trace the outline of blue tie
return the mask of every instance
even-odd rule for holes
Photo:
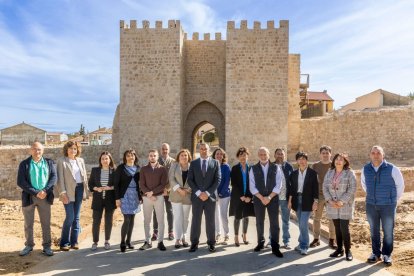
[[[205,177],[207,169],[206,165],[206,161],[204,158],[202,165],[202,176]]]

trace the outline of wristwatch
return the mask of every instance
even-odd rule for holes
[[[267,196],[267,197],[270,201],[272,198],[271,196]]]

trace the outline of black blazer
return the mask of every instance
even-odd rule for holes
[[[115,171],[114,176],[115,199],[118,200],[124,197],[126,191],[132,179],[132,175],[131,177],[127,172],[124,164],[120,164]],[[139,169],[138,167],[137,171],[133,177],[137,185],[137,189],[138,195],[140,201],[142,200],[142,196],[139,187]]]
[[[302,211],[312,211],[312,207],[314,200],[318,200],[318,193],[319,195],[318,186],[317,173],[312,169],[308,167],[304,182],[302,197]],[[298,205],[298,196],[297,198],[298,182],[299,170],[297,169],[291,173],[290,178],[289,184],[287,187],[287,198],[292,195],[292,209],[297,211]]]
[[[207,164],[207,171],[205,177],[202,176],[201,165],[201,159],[199,158],[192,161],[189,169],[188,176],[187,180],[189,185],[192,190],[192,199],[198,198],[197,197],[196,193],[199,189],[202,193],[207,191],[210,195],[210,198],[216,199],[215,192],[220,183],[221,179],[221,169],[218,161],[212,158],[210,158]]]
[[[115,198],[115,194],[114,190],[109,190],[105,191],[105,199],[101,196],[104,194],[94,191],[94,187],[102,187],[100,180],[101,174],[101,167],[94,167],[91,171],[90,177],[88,183],[88,188],[93,194],[92,204],[91,208],[95,210],[100,210],[104,207],[111,209],[116,209]],[[107,186],[112,187],[114,186],[114,170],[109,168],[109,178]]]
[[[32,195],[36,196],[41,190],[37,190],[32,186],[30,178],[30,163],[33,157],[29,157],[21,162],[19,166],[17,178],[17,184],[22,190],[22,207],[29,206],[33,204]],[[52,205],[54,198],[53,188],[57,181],[57,175],[56,168],[54,162],[50,159],[43,157],[48,164],[49,172],[49,178],[45,188],[43,189],[47,194],[46,198],[48,203]]]
[[[246,187],[246,191],[244,194],[243,187],[243,178],[240,166],[240,162],[231,168],[231,186],[232,186],[230,203],[229,216],[235,216],[236,219],[240,219],[249,216],[255,216],[253,203],[252,199],[249,203],[242,202],[239,198],[243,196],[253,198],[253,196],[250,191],[249,186],[249,171],[247,171]]]

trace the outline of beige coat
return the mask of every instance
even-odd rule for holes
[[[73,174],[72,167],[68,157],[63,157],[57,161],[57,171],[58,179],[56,187],[59,195],[65,191],[68,197],[71,202],[75,201],[75,191],[77,183]],[[88,191],[88,187],[87,174],[84,161],[82,158],[77,157],[76,159],[78,166],[80,169],[81,177],[83,181],[84,191],[83,196],[83,200],[89,197]]]
[[[354,201],[356,189],[356,178],[354,173],[352,169],[344,170],[339,179],[338,188],[334,188],[332,184],[333,178],[335,173],[335,169],[330,169],[327,173],[324,179],[323,186],[323,191],[325,200],[334,201],[341,201],[345,204],[340,208],[334,208],[329,205],[329,202],[326,206],[327,213],[327,217],[331,219],[337,219],[350,220],[353,218],[354,206]]]
[[[183,183],[182,178],[182,172],[180,164],[178,162],[174,162],[171,166],[169,172],[169,183],[171,191],[169,197],[169,201],[175,203],[181,203],[185,205],[191,205],[191,193],[188,193],[183,198],[176,190],[175,192],[173,188],[177,185],[179,185],[181,189],[182,188],[187,188],[191,192],[191,189],[189,188],[188,181],[185,182],[187,183]]]

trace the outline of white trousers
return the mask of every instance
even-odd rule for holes
[[[229,232],[228,219],[228,210],[230,201],[230,197],[222,198],[217,197],[216,205],[215,218],[215,223],[216,235],[221,235],[222,233],[221,231],[223,228],[224,232],[224,236],[228,236]]]
[[[186,240],[188,227],[189,223],[189,216],[191,208],[191,205],[185,205],[181,203],[176,203],[172,202],[173,218],[175,237],[176,240],[182,240],[180,239]]]
[[[161,196],[156,196],[156,201],[153,201],[145,196],[143,198],[143,204],[144,224],[145,239],[149,243],[151,242],[150,227],[151,220],[152,218],[152,213],[154,209],[155,211],[158,223],[158,242],[162,242],[164,237],[164,199],[163,195],[159,195]]]

